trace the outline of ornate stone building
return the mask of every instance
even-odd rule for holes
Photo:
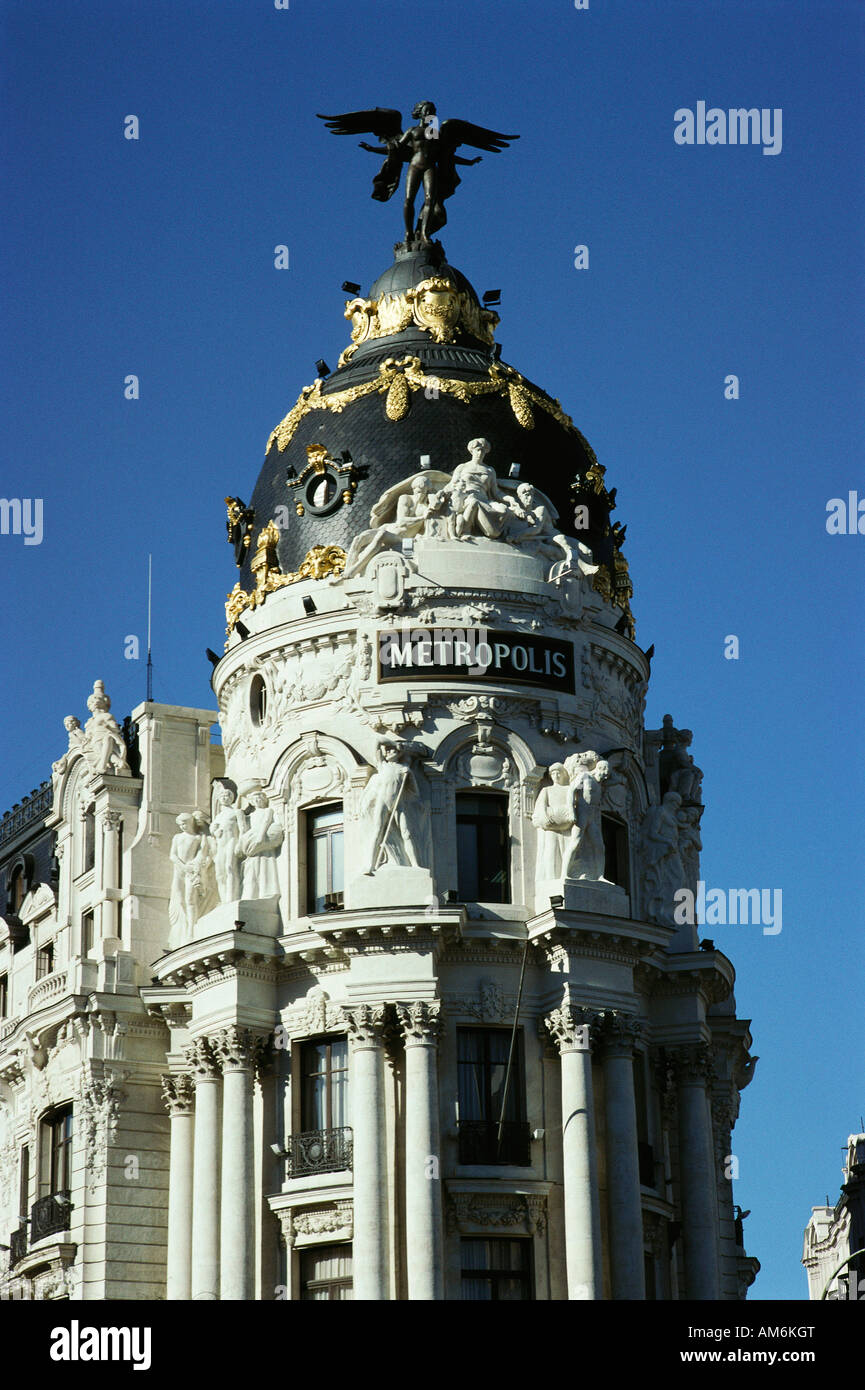
[[[833,1300],[865,1301],[865,1132],[848,1136],[845,1152],[841,1192],[834,1206],[815,1206],[805,1231],[802,1261],[808,1278],[809,1300],[820,1300],[826,1289],[826,1299]]]
[[[347,303],[352,338],[336,369],[306,389],[273,434],[250,504],[228,498],[228,529],[240,575],[227,603],[228,642],[212,673],[218,711],[143,703],[120,731],[97,681],[86,725],[67,719],[68,744],[29,817],[1,835],[6,908],[0,935],[0,1207],[4,1296],[136,1299],[742,1299],[759,1265],[744,1252],[727,1163],[741,1090],[752,1074],[748,1023],[736,1018],[733,966],[681,911],[682,888],[697,889],[703,792],[687,729],[643,727],[651,657],[635,642],[629,571],[604,467],[559,404],[500,359],[493,314],[437,246],[408,242],[368,295]]]

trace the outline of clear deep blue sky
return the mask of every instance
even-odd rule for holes
[[[703,876],[709,886],[782,889],[783,931],[768,937],[759,926],[713,927],[710,933],[736,964],[739,1016],[751,1017],[758,1064],[734,1137],[749,1248],[763,1263],[752,1297],[804,1298],[801,1238],[812,1204],[838,1196],[842,1144],[865,1108],[862,1074],[862,609],[865,536],[827,536],[826,500],[865,488],[863,457],[863,6],[841,0],[592,0],[586,13],[567,2],[296,0],[283,12],[267,0],[1,3],[3,165],[3,496],[44,499],[43,544],[0,535],[2,692],[0,804],[5,809],[46,776],[65,745],[63,715],[81,716],[94,678],[104,678],[118,719],[145,696],[145,662],[124,660],[124,637],[145,632],[146,559],[153,552],[155,699],[174,704],[212,705],[205,646],[222,649],[224,598],[237,573],[224,534],[224,495],[250,496],[268,436],[325,357],[333,366],[347,339],[341,280],[371,284],[401,233],[399,200],[383,206],[368,197],[376,160],[326,132],[313,114],[434,99],[440,111],[522,135],[518,145],[466,172],[442,237],[450,258],[480,290],[501,286],[503,357],[561,399],[606,466],[627,530],[638,642],[657,645],[646,722],[657,728],[664,713],[695,732],[693,750],[705,773]],[[703,100],[709,106],[783,109],[783,149],[676,145],[673,112]],[[290,270],[273,269],[273,247],[289,245]],[[575,244],[589,245],[590,270],[573,269]],[[123,399],[126,374],[140,376],[140,400]],[[740,400],[723,399],[726,374],[740,376]],[[125,115],[140,117],[140,140],[123,139]],[[740,660],[723,659],[726,635],[740,637]]]

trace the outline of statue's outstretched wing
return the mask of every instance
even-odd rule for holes
[[[487,152],[499,152],[507,148],[510,142],[520,138],[518,135],[506,135],[461,119],[448,119],[441,123],[439,130],[439,140],[454,150],[461,144],[467,144]]]
[[[379,139],[394,139],[402,133],[402,119],[400,111],[394,109],[377,107],[372,109],[346,113],[331,116],[318,114],[318,118],[324,120],[329,130],[333,133],[343,135],[354,135],[372,133]]]
[[[373,181],[372,197],[379,201],[387,201],[397,189],[402,164],[407,155],[397,144],[402,133],[402,117],[398,109],[378,108],[329,116],[319,114],[319,118],[325,121],[328,129],[333,133],[343,135],[353,135],[371,133],[384,142],[387,150],[385,161]]]

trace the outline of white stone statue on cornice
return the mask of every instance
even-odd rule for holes
[[[592,750],[573,755],[566,760],[565,767],[570,777],[574,804],[574,822],[564,868],[564,878],[609,883],[604,876],[605,856],[602,828],[601,809],[605,783],[609,777],[609,764]]]
[[[57,761],[52,764],[52,777],[57,778],[63,775],[67,770],[73,755],[78,754],[85,755],[87,751],[87,739],[81,727],[79,719],[72,714],[64,718],[64,724],[68,737],[68,746],[66,751]]]
[[[370,876],[387,863],[420,867],[407,811],[407,800],[418,796],[417,784],[409,766],[399,760],[399,745],[392,740],[382,740],[377,751],[377,769],[365,787],[361,801],[361,816],[368,826],[369,842],[365,873]]]
[[[277,864],[284,836],[284,830],[264,790],[252,792],[249,798],[252,806],[247,828],[242,835],[240,843],[240,853],[243,859],[242,872],[242,895],[244,899],[255,900],[273,897],[279,895],[279,886]]]
[[[105,691],[104,682],[97,680],[87,701],[91,716],[85,724],[83,733],[86,740],[85,756],[92,773],[97,774],[108,772],[124,776],[131,776],[127,758],[126,748],[119,725],[110,713],[111,702]]]
[[[227,903],[239,899],[241,894],[240,842],[245,829],[244,817],[236,805],[236,793],[233,787],[225,782],[215,782],[213,792],[214,813],[209,831],[214,842],[214,865],[220,902]]]
[[[532,818],[533,823],[538,830],[538,851],[537,876],[544,880],[560,880],[563,875],[565,854],[575,822],[573,791],[567,769],[562,763],[554,763],[548,770],[552,785],[542,788],[537,797]]]
[[[675,925],[673,916],[674,896],[686,883],[686,874],[680,850],[680,825],[677,817],[683,800],[677,791],[667,791],[661,804],[649,808],[643,821],[643,845],[645,860],[646,920],[668,925]]]
[[[209,855],[206,836],[196,829],[196,817],[190,813],[183,813],[176,818],[178,829],[171,842],[170,857],[173,872],[169,904],[169,930],[168,949],[173,950],[191,940],[195,923],[207,908],[207,881],[206,861]]]
[[[456,540],[474,536],[483,536],[493,539],[501,536],[509,515],[508,502],[500,490],[495,470],[483,461],[492,448],[488,440],[478,437],[467,444],[469,458],[456,467],[450,480],[441,491],[441,496],[449,501],[449,507],[452,517],[452,535]],[[435,510],[438,499],[434,497],[431,501]]]

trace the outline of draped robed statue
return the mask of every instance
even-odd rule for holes
[[[491,153],[498,153],[519,136],[505,134],[459,119],[438,120],[434,103],[425,101],[415,105],[411,116],[418,123],[403,131],[401,114],[397,109],[379,108],[320,117],[334,134],[349,135],[372,133],[383,143],[377,146],[361,141],[360,148],[384,157],[384,163],[373,181],[372,198],[381,201],[388,201],[396,191],[403,163],[408,163],[403,209],[407,249],[428,244],[432,234],[446,224],[445,200],[453,194],[460,182],[456,165],[468,166],[480,162],[480,155],[470,160],[456,154],[459,145],[467,145]],[[415,200],[422,184],[424,200],[415,226]]]

